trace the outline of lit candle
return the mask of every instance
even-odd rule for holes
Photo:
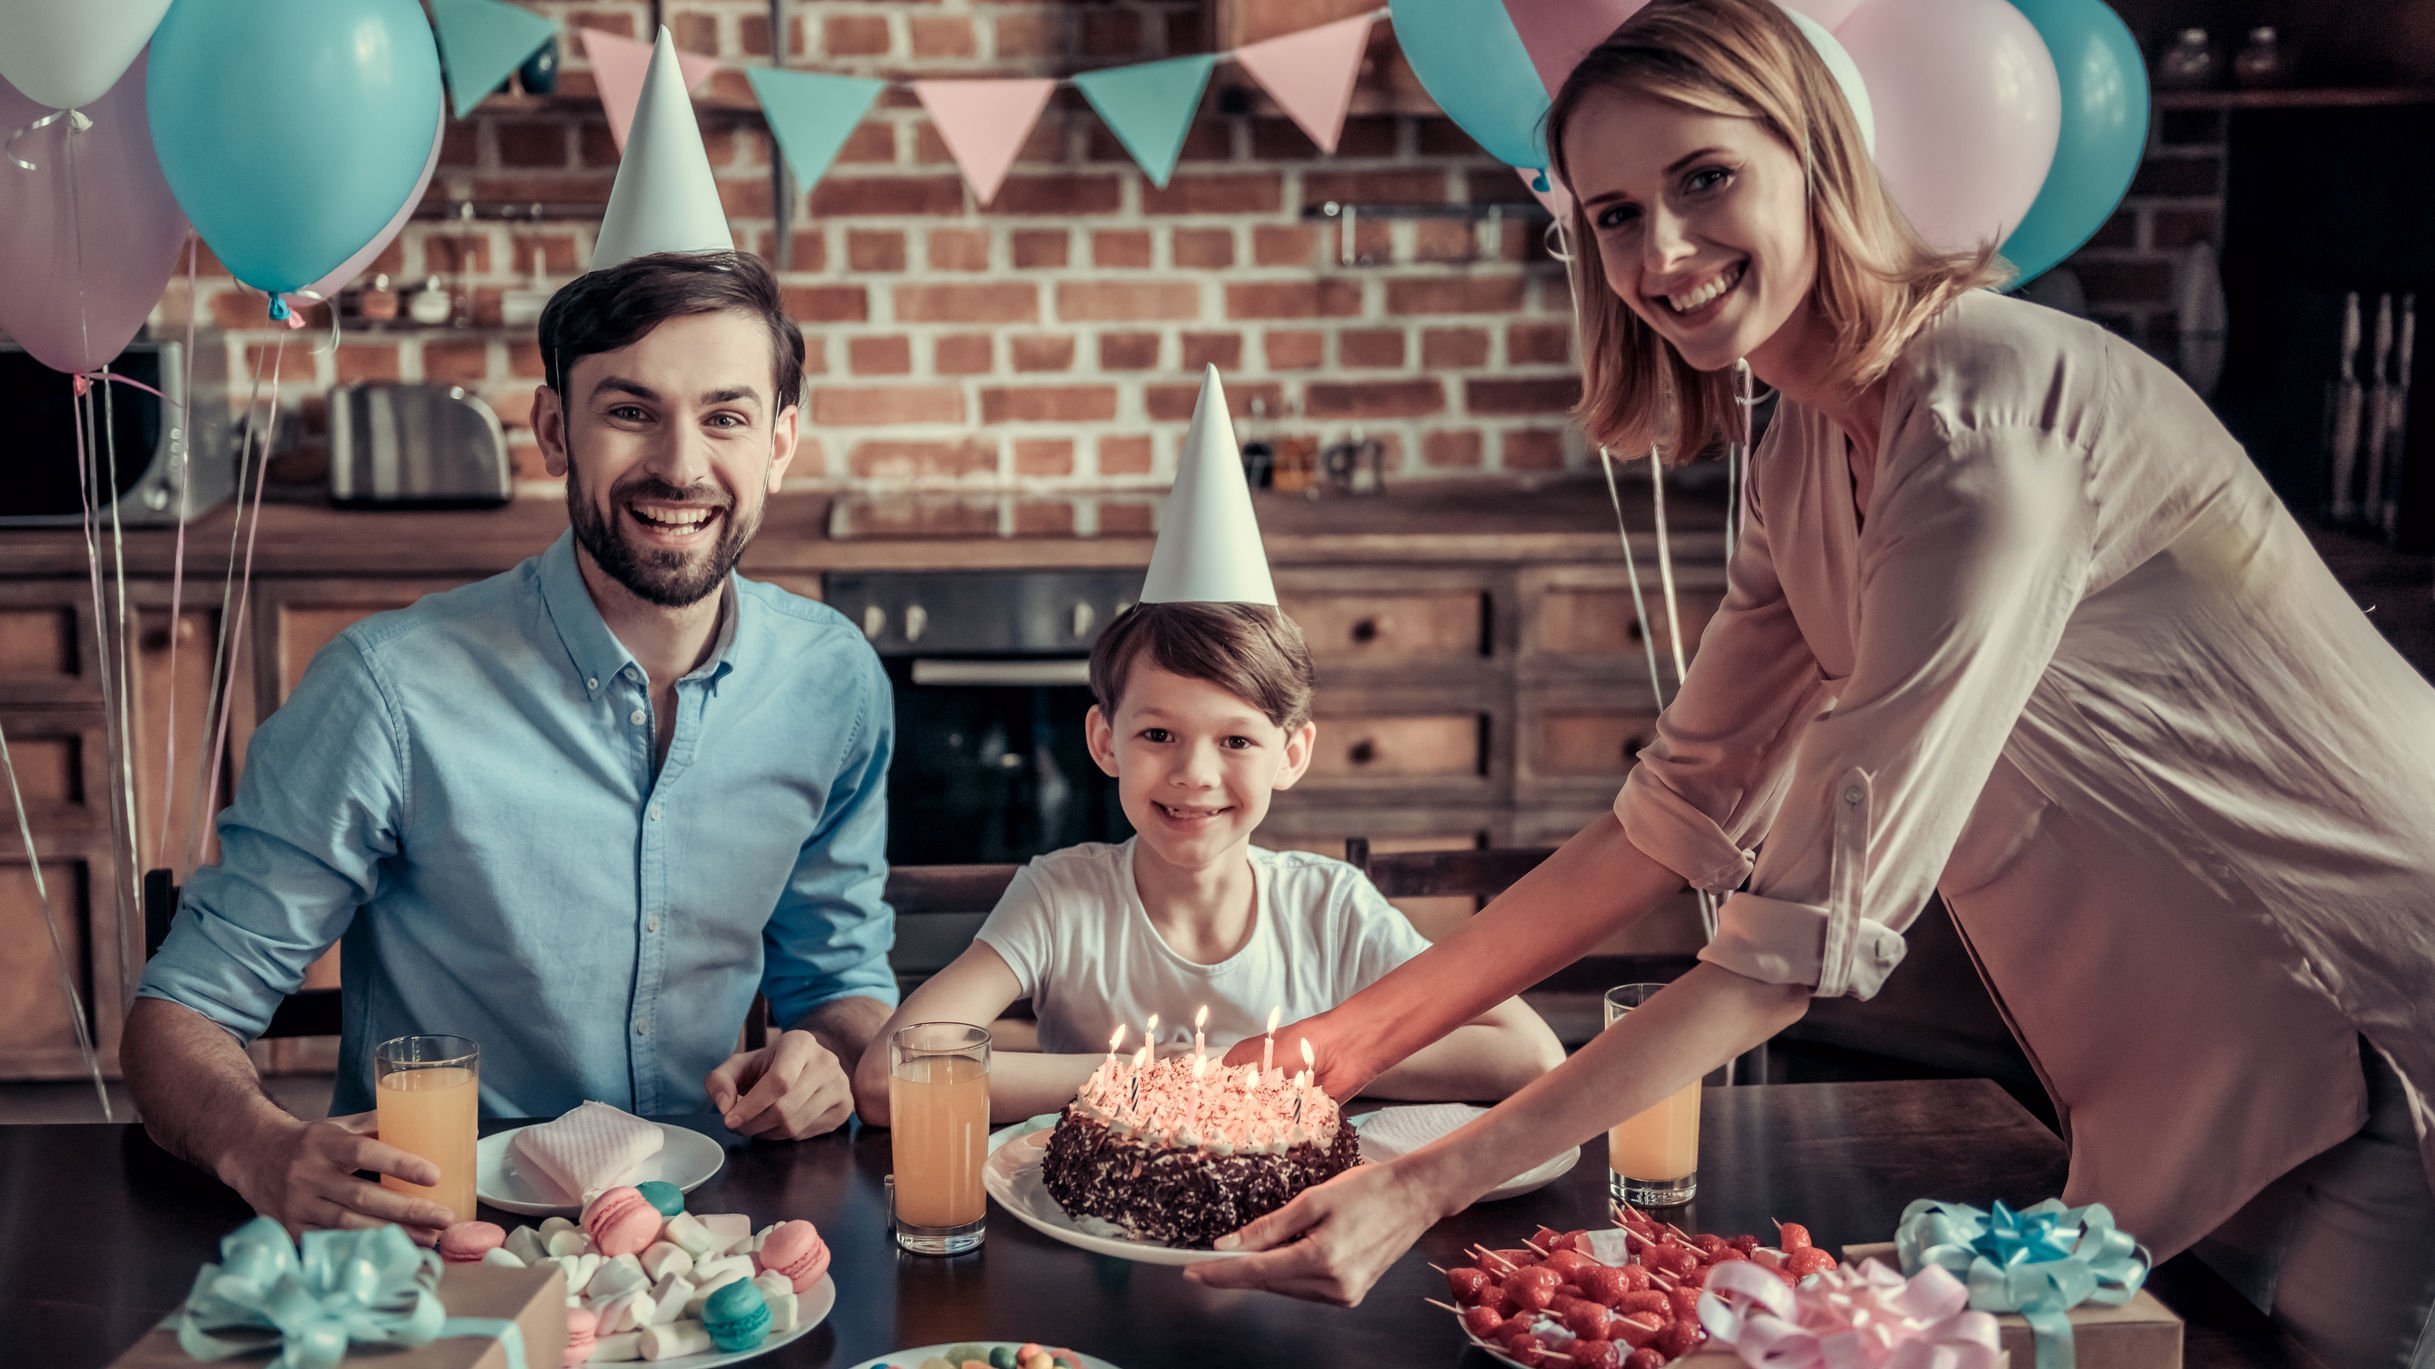
[[[1201,1118],[1203,1079],[1207,1065],[1206,1054],[1196,1054],[1192,1067],[1193,1089],[1192,1118],[1193,1129],[1197,1134],[1201,1129]]]
[[[1260,1066],[1246,1066],[1244,1087],[1247,1095],[1256,1093],[1260,1085],[1262,1077],[1262,1071]]]
[[[1126,1025],[1120,1024],[1111,1036],[1105,1066],[1111,1070],[1118,1064],[1117,1051],[1128,1030]]]
[[[1281,1016],[1281,1006],[1272,1006],[1272,1010],[1268,1017],[1262,1064],[1263,1073],[1273,1068],[1274,1033]]]
[[[1313,1049],[1307,1038],[1302,1038],[1300,1045],[1305,1068],[1298,1078],[1298,1086],[1306,1089],[1310,1087],[1315,1077],[1315,1059]]]
[[[1209,1010],[1204,1003],[1198,1008],[1194,1020],[1194,1045],[1196,1058],[1205,1059],[1205,1042],[1204,1029]]]
[[[1145,1043],[1150,1049],[1152,1062],[1156,1061],[1155,1052],[1159,1014],[1153,1013],[1148,1017],[1145,1027]]]

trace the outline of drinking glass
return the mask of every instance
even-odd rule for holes
[[[1674,1094],[1609,1130],[1610,1193],[1616,1200],[1642,1207],[1669,1207],[1689,1202],[1696,1194],[1701,1080],[1695,1079]],[[1604,999],[1604,1020],[1609,1027],[1665,986],[1642,982],[1609,989]]]
[[[457,1222],[475,1219],[479,1045],[470,1039],[446,1035],[408,1035],[382,1042],[374,1049],[375,1093],[378,1134],[382,1142],[430,1161],[440,1169],[440,1182],[426,1188],[384,1174],[382,1185],[400,1192],[428,1197],[448,1208]]]
[[[987,1152],[991,1036],[984,1028],[962,1023],[933,1022],[908,1025],[892,1034],[889,1043],[889,1084],[894,1172],[889,1186],[892,1227],[899,1246],[918,1255],[955,1255],[977,1249],[983,1242],[986,1199],[981,1175]]]

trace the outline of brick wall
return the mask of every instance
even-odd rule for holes
[[[2091,317],[2169,361],[2178,345],[2179,321],[2173,298],[2177,262],[2191,244],[2204,240],[2222,250],[2228,112],[2221,108],[2162,109],[2153,119],[2148,151],[2121,206],[2098,233],[2066,263],[2081,277]]]
[[[1331,157],[1274,111],[1224,114],[1214,85],[1169,187],[1154,188],[1078,96],[1061,91],[990,209],[976,209],[934,128],[905,91],[885,95],[818,188],[793,198],[786,297],[808,337],[810,373],[801,473],[826,486],[972,485],[1044,488],[1166,483],[1204,361],[1221,367],[1244,435],[1380,438],[1394,473],[1486,477],[1552,470],[1583,460],[1563,416],[1575,393],[1563,272],[1538,245],[1545,219],[1515,178],[1441,118],[1356,116]],[[870,76],[1053,74],[1209,48],[1201,2],[1081,5],[965,0],[842,0],[798,9],[776,36],[760,0],[668,0],[665,15],[681,47],[767,64],[777,37],[789,63]],[[524,426],[540,363],[530,329],[497,327],[500,298],[539,253],[547,285],[563,284],[588,257],[596,220],[526,225],[415,222],[377,267],[406,283],[432,275],[470,288],[473,327],[350,329],[334,356],[312,355],[308,331],[286,333],[280,391],[302,422],[288,476],[317,480],[322,396],[333,383],[360,378],[450,381],[482,393],[509,427],[526,493],[552,494]],[[615,156],[597,105],[577,99],[450,121],[433,200],[606,202]],[[740,247],[777,257],[770,140],[737,70],[705,87],[704,134]],[[1513,205],[1486,259],[1473,263],[1470,224],[1439,220],[1359,222],[1354,249],[1389,264],[1342,267],[1337,224],[1305,217],[1306,207],[1329,201]],[[218,278],[205,281],[200,304],[242,352],[264,362],[282,334],[260,327],[262,305]],[[533,4],[563,22],[644,36],[645,4]],[[570,41],[561,94],[588,95],[590,82]]]

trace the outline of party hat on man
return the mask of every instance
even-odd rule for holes
[[[638,256],[659,252],[732,250],[733,242],[690,100],[685,77],[669,29],[660,28],[589,269],[600,270]]]
[[[1207,367],[1140,599],[1144,603],[1175,602],[1249,603],[1276,606],[1277,600],[1217,369]]]

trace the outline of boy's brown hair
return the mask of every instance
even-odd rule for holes
[[[1146,658],[1151,665],[1177,675],[1209,682],[1253,706],[1280,729],[1291,731],[1309,720],[1316,676],[1306,642],[1294,622],[1272,606],[1228,603],[1171,602],[1134,605],[1118,616],[1098,638],[1089,657],[1089,681],[1101,712],[1112,721],[1132,670]]]

